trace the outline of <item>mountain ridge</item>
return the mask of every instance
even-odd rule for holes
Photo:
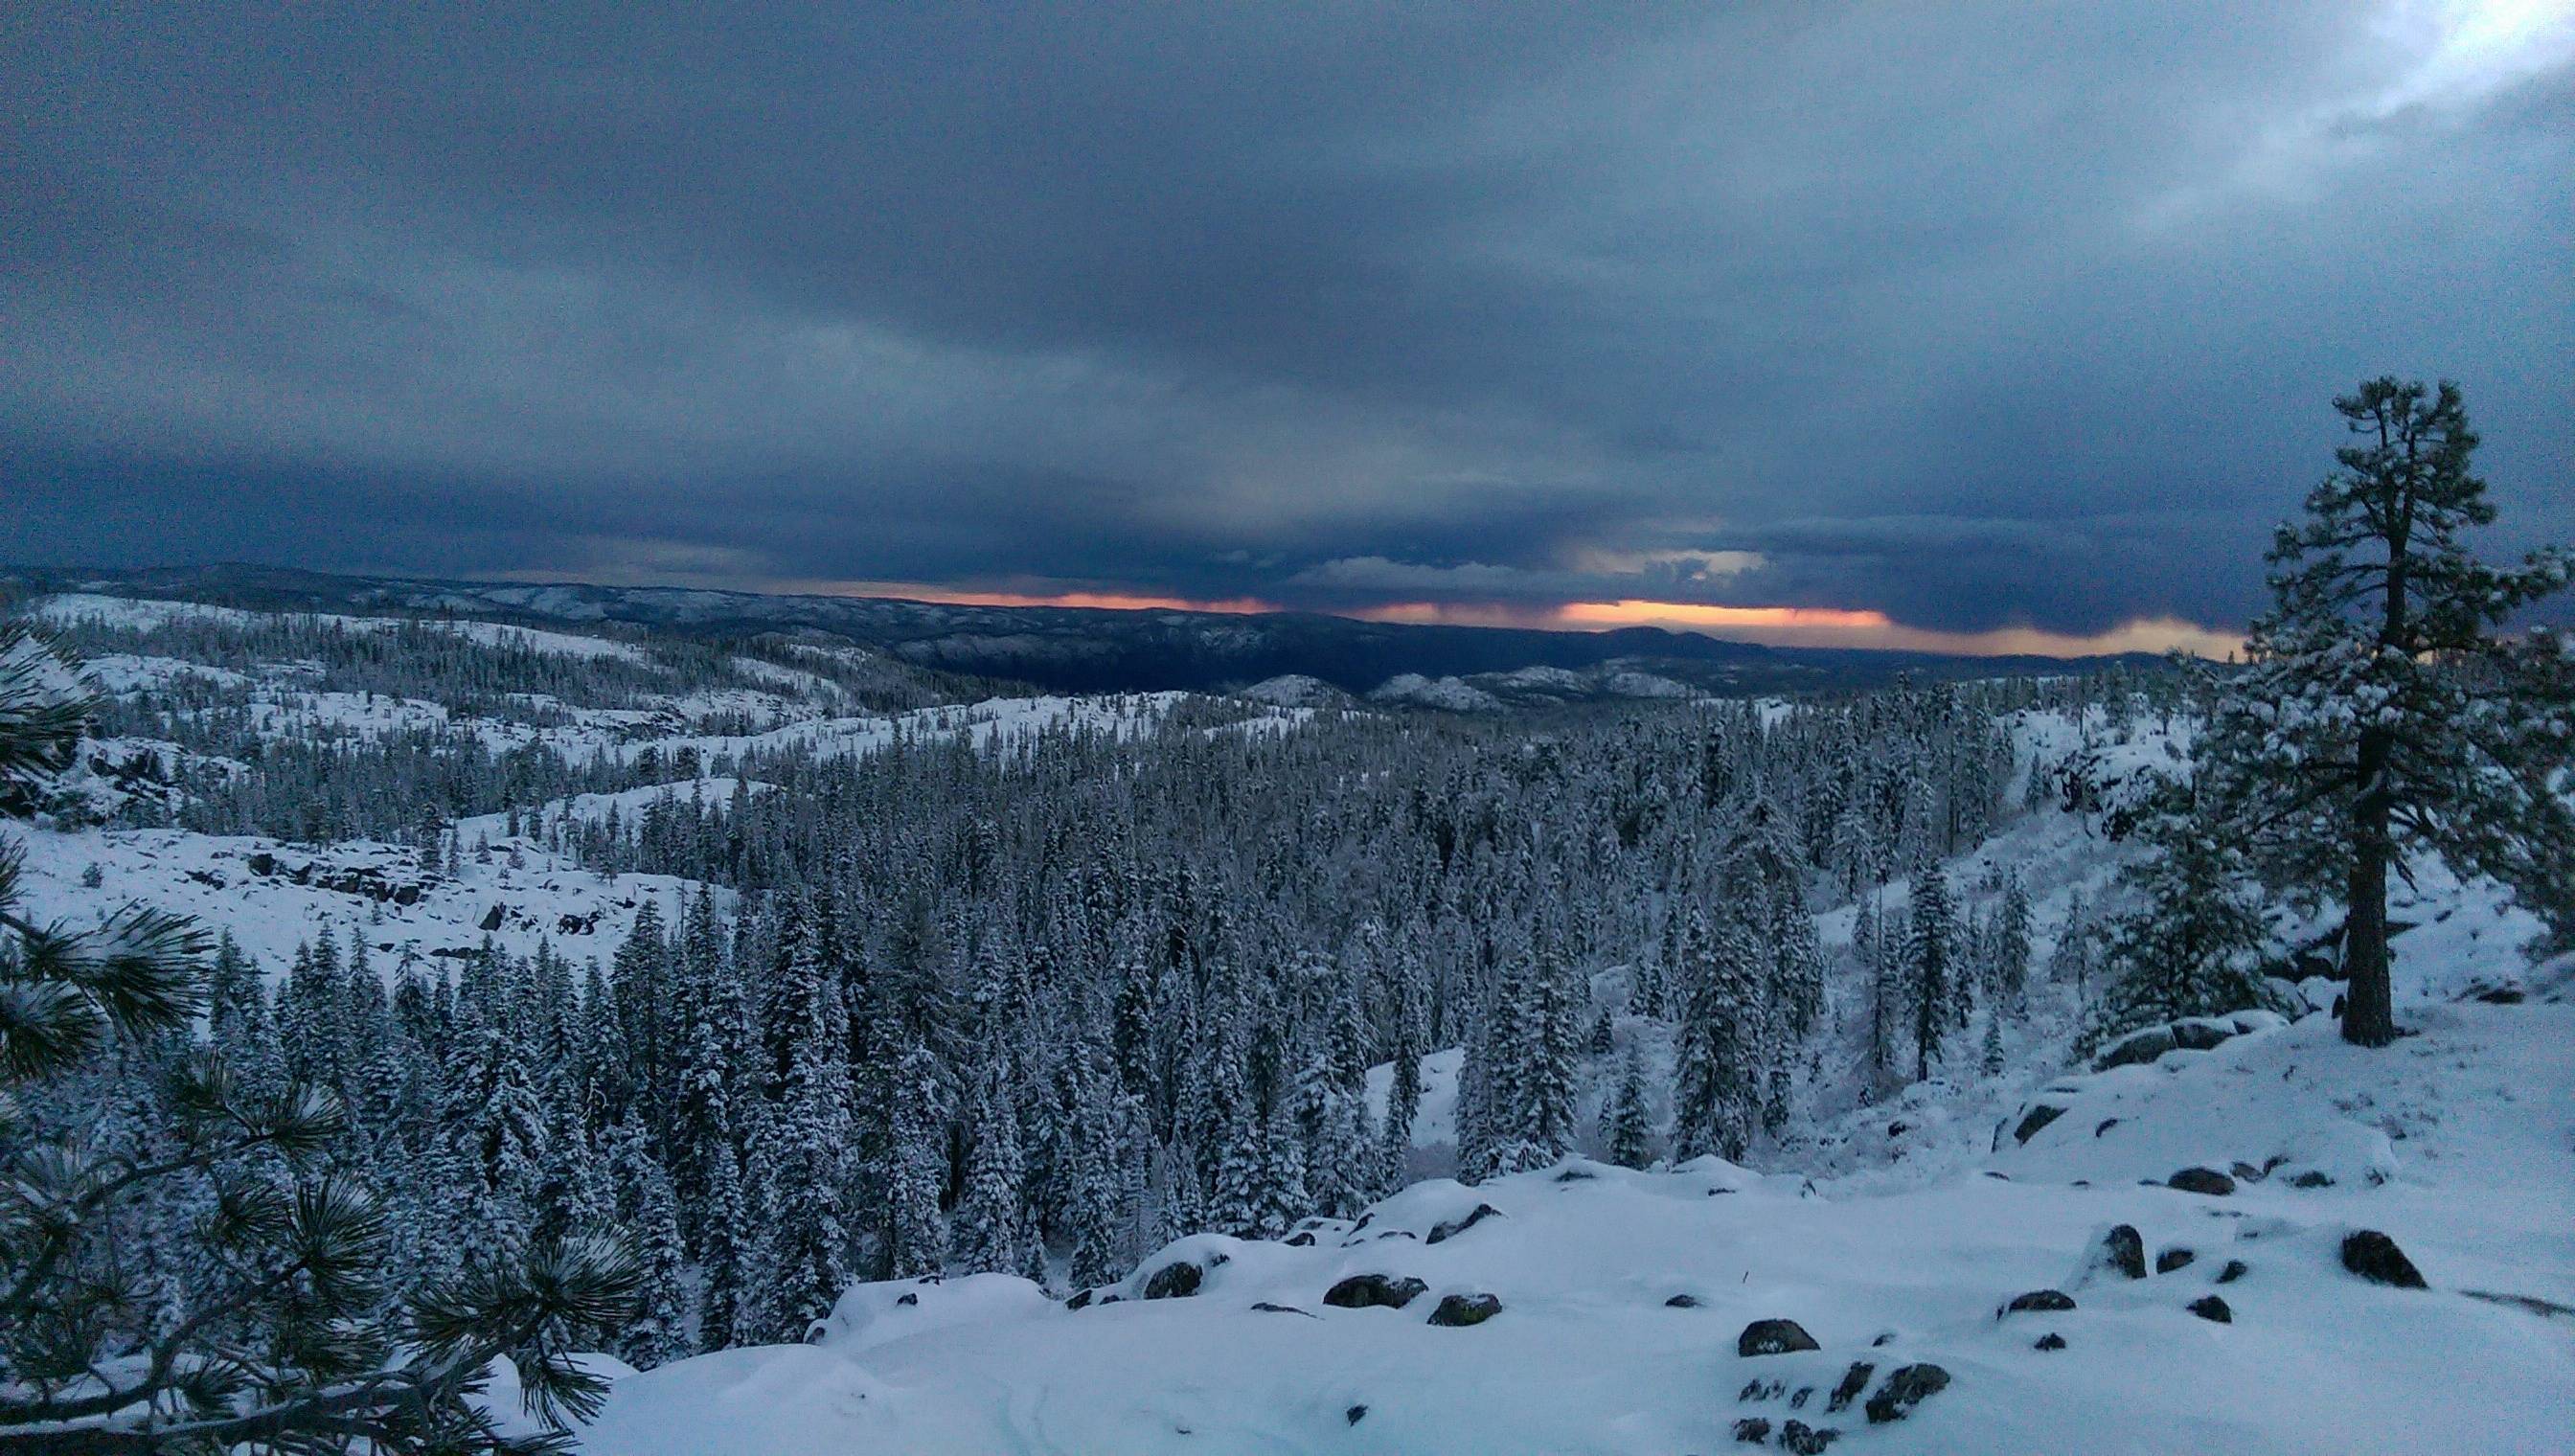
[[[1947,680],[2050,673],[2080,674],[2159,663],[2144,653],[2080,659],[1963,656],[1874,649],[1780,648],[1642,625],[1595,632],[1370,622],[1309,612],[1231,614],[1187,610],[944,604],[897,598],[752,593],[720,589],[512,583],[318,573],[301,569],[226,565],[132,569],[19,568],[0,575],[21,592],[108,591],[276,611],[398,611],[565,623],[620,624],[709,639],[820,631],[925,669],[1018,682],[1058,692],[1231,690],[1283,677],[1303,677],[1360,695],[1408,673],[1435,682],[1547,669],[1593,675],[1590,688],[1557,687],[1533,697],[1547,704],[1633,696],[1612,683],[1624,674],[1664,680],[1713,696],[1862,689],[1910,676]],[[1525,701],[1506,685],[1496,702]]]

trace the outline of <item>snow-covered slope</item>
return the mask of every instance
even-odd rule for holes
[[[1313,1224],[1309,1247],[1199,1236],[1164,1250],[1121,1286],[1072,1311],[1007,1276],[856,1287],[811,1345],[725,1352],[624,1379],[583,1447],[599,1456],[853,1450],[1017,1452],[1717,1452],[1750,1438],[1778,1450],[1791,1420],[1856,1452],[2558,1452],[2575,1426],[2575,1250],[2563,1215],[2575,1193],[2575,1006],[2467,1004],[2417,1013],[2418,1036],[2383,1054],[2345,1047],[2323,1015],[2149,1067],[2097,1092],[2121,1122],[2096,1139],[2089,1114],[1974,1168],[1901,1193],[1852,1193],[1706,1161],[1645,1173],[1580,1162],[1484,1184],[1418,1183],[1349,1224]],[[2273,1176],[2212,1197],[2160,1185],[2179,1166],[2248,1161],[2347,1135],[2384,1138],[2391,1174],[2310,1188]],[[2362,1227],[2388,1232],[2432,1287],[2389,1288],[2344,1268],[2344,1239]],[[1324,1295],[1346,1277],[1372,1274],[1423,1282],[1403,1307],[1333,1308]],[[1928,1365],[1948,1381],[1898,1420],[1874,1421],[1868,1408],[1901,1369]],[[1753,1320],[1793,1319],[1821,1348],[1747,1357],[1737,1341]],[[2139,1279],[2094,1266],[2094,1246],[2117,1225],[2132,1227],[2151,1270]],[[1496,1295],[1500,1312],[1465,1328],[1432,1317],[1448,1296]],[[1188,1298],[1145,1298],[1164,1268],[1185,1261],[1202,1271]],[[1997,1314],[2015,1296],[2052,1288],[2073,1307]],[[1833,1393],[1862,1365],[1857,1397],[1836,1407]],[[2215,1296],[2227,1323],[2191,1310]],[[1494,1212],[1432,1241],[1482,1205]]]
[[[310,847],[255,836],[212,836],[171,829],[13,831],[6,837],[25,846],[24,901],[34,919],[92,920],[105,908],[131,901],[195,917],[211,932],[226,931],[268,972],[283,971],[297,947],[324,934],[362,934],[387,970],[405,949],[423,956],[461,955],[490,940],[512,954],[529,955],[543,942],[572,957],[607,959],[622,944],[643,904],[656,903],[666,924],[677,922],[684,895],[699,892],[695,882],[664,875],[603,876],[522,841],[507,841],[489,860],[463,855],[453,876],[407,849],[358,840]],[[716,889],[720,909],[731,911],[733,893]]]
[[[1962,1069],[1873,1104],[1847,1105],[1860,1078],[1829,1064],[1807,1080],[1798,1133],[1761,1153],[1768,1175],[1708,1160],[1643,1173],[1583,1161],[1467,1188],[1441,1178],[1413,1185],[1351,1223],[1311,1222],[1286,1242],[1183,1239],[1073,1309],[1008,1276],[857,1286],[807,1345],[723,1352],[623,1380],[582,1448],[600,1456],[787,1451],[1710,1453],[1733,1449],[1917,1452],[2561,1452],[2575,1417],[2575,956],[2530,968],[2521,953],[2538,923],[2487,885],[2422,865],[2399,910],[2398,998],[2413,1035],[2385,1052],[2347,1047],[2329,1015],[2246,1014],[2219,1044],[2096,1073],[2069,1059],[2085,988],[2040,975],[1997,1077]],[[1971,906],[2017,875],[2033,899],[2040,964],[2078,902],[2102,906],[2129,848],[2102,836],[2097,809],[2183,760],[2187,725],[2109,741],[2057,718],[2021,723],[2019,776],[2077,774],[2087,813],[2042,806],[1946,866]],[[1457,1051],[1425,1057],[1413,1170],[1443,1170],[1452,1152]],[[2393,1288],[2345,1268],[2345,1240],[2364,1228],[2389,1235],[2431,1287]],[[1422,1281],[1402,1307],[1336,1308],[1325,1293],[1361,1274]],[[1795,1320],[1819,1349],[1746,1356],[1738,1341],[1758,1319]],[[1892,1420],[1891,1382],[1909,1367],[1936,1367],[1947,1383]],[[2101,1268],[2104,1234],[2135,1229],[2141,1276]],[[1495,1296],[1500,1312],[1463,1327],[1434,1316],[1449,1297]],[[1614,1037],[1665,1055],[1660,1023],[1620,1016]],[[2168,1186],[2186,1168],[2223,1176],[2223,1195]],[[2070,1307],[1998,1313],[2017,1296],[2050,1289]],[[1834,1019],[1855,1026],[1854,985],[1836,978]],[[1828,945],[1848,942],[1848,909],[1824,917]],[[2025,1106],[2055,1109],[2021,1138]]]

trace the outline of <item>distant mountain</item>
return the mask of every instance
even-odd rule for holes
[[[1872,687],[1906,674],[1941,679],[2094,671],[2114,663],[2153,663],[2141,654],[2119,659],[1984,658],[1881,651],[1774,648],[1646,627],[1595,633],[1376,623],[1305,613],[1239,615],[1182,611],[970,606],[888,599],[765,595],[692,589],[505,584],[326,575],[295,570],[236,565],[115,571],[21,569],[0,576],[20,593],[89,591],[269,610],[440,614],[551,623],[619,623],[716,640],[787,632],[826,634],[930,670],[1026,683],[1053,691],[1235,690],[1283,678],[1301,678],[1383,702],[1465,710],[1705,694],[1739,696]]]

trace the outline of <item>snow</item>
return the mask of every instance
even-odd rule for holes
[[[1018,746],[1049,730],[1102,733],[1125,739],[1146,734],[1176,707],[1195,696],[1177,691],[1101,698],[1048,697],[991,700],[973,705],[930,708],[897,715],[820,718],[750,734],[668,736],[618,744],[608,751],[629,762],[648,749],[694,752],[701,763],[752,753],[807,749],[823,757],[856,756],[874,752],[901,737],[922,741],[963,735],[977,746]]]
[[[1602,682],[1602,690],[1616,697],[1636,699],[1686,699],[1696,696],[1695,691],[1683,684],[1661,676],[1632,670],[1611,673]]]
[[[2421,862],[2398,903],[2396,992],[2408,1036],[2386,1051],[2347,1046],[2329,1015],[2235,1017],[2222,1044],[2104,1072],[2065,1068],[2081,996],[2035,972],[2031,1018],[2011,1029],[2004,1075],[1931,1080],[1876,1106],[1818,1107],[1812,1132],[1768,1153],[1768,1175],[1708,1159],[1641,1172],[1578,1161],[1469,1188],[1440,1178],[1413,1184],[1351,1223],[1309,1219],[1310,1248],[1198,1234],[1157,1253],[1079,1312],[1006,1275],[856,1286],[808,1345],[710,1355],[623,1380],[581,1449],[603,1456],[845,1450],[1039,1452],[1718,1452],[1744,1417],[1837,1429],[1836,1451],[2557,1452],[2575,1424],[2575,1250],[2564,1212],[2575,1203],[2575,955],[2527,965],[2536,920],[2496,888]],[[2103,905],[2133,847],[2102,838],[2096,819],[2045,807],[1946,865],[1963,900],[1982,908],[2016,874],[2032,898],[2040,967],[2076,898]],[[2113,740],[2056,715],[2016,723],[2021,774],[2080,753],[2092,785],[2113,795],[2186,761],[2187,725]],[[1825,1409],[1826,1393],[1853,1364],[1937,1363],[1952,1380],[1896,1427]],[[1426,1055],[1413,1168],[1453,1156],[1457,1048]],[[2369,1284],[2341,1267],[2341,1239],[2358,1227],[2390,1234],[2433,1286],[2419,1292]],[[2089,1270],[2103,1230],[2136,1227],[2149,1257],[2188,1247],[2190,1263],[2137,1281]],[[1322,1292],[1357,1272],[1421,1278],[1427,1291],[1402,1310],[1329,1308]],[[1746,1359],[1734,1341],[1750,1320],[1794,1318],[1823,1349]],[[1503,1312],[1471,1329],[1429,1326],[1426,1316],[1449,1293],[1498,1295]],[[1184,1257],[1206,1270],[1194,1297],[1144,1301],[1150,1275]],[[2166,1187],[2181,1168],[2250,1173],[2224,1198]],[[1997,1316],[2013,1295],[2068,1290],[2077,1309]],[[2007,1130],[2032,1096],[2066,1110],[2022,1144]],[[1616,1037],[1662,1055],[1658,1024],[1623,1016]],[[1428,1233],[1483,1204],[1499,1212],[1434,1245]],[[1827,944],[1848,944],[1851,907],[1822,917]],[[2225,1325],[2185,1308],[2212,1293],[2232,1307]],[[2508,983],[2524,1002],[2488,1005],[2462,995]],[[1828,1068],[1816,1096],[1847,1094],[1845,1068]],[[1369,1107],[1382,1109],[1391,1069],[1367,1077]],[[1835,1014],[1853,1014],[1848,977],[1834,977]]]
[[[1331,685],[1313,677],[1301,675],[1283,675],[1265,680],[1242,690],[1237,696],[1252,701],[1287,707],[1320,707],[1349,702],[1349,696]]]
[[[1420,1059],[1421,1098],[1410,1130],[1412,1146],[1419,1149],[1446,1149],[1452,1157],[1456,1140],[1455,1108],[1458,1077],[1462,1063],[1463,1049],[1452,1047],[1428,1053]],[[1391,1085],[1391,1064],[1378,1064],[1368,1070],[1364,1089],[1371,1122],[1382,1120]]]
[[[209,686],[232,688],[246,687],[251,681],[247,676],[232,670],[165,657],[138,655],[106,655],[84,660],[82,670],[104,692],[121,695],[145,691],[166,692],[193,679]]]
[[[2575,1251],[2563,1218],[2575,1181],[2564,1088],[2575,1084],[2575,1006],[2452,1006],[2417,1016],[2419,1034],[2389,1053],[2347,1048],[2321,1015],[2100,1087],[2125,1110],[2122,1125],[2097,1140],[2086,1123],[1919,1188],[1863,1194],[1703,1161],[1642,1173],[1578,1162],[1480,1185],[1422,1182],[1374,1206],[1360,1224],[1316,1223],[1312,1248],[1197,1236],[1147,1260],[1111,1302],[1072,1312],[1007,1276],[857,1287],[813,1345],[725,1352],[624,1379],[582,1448],[599,1456],[829,1450],[1031,1452],[1669,1452],[1730,1450],[1737,1417],[1836,1427],[1851,1450],[2113,1452],[2186,1449],[2308,1453],[2561,1450],[2575,1403],[2575,1347],[2564,1320],[2466,1295],[2467,1289],[2575,1303]],[[2275,1176],[2218,1199],[2135,1182],[2224,1152],[2246,1155],[2394,1121],[2389,1181],[2302,1190]],[[1891,1429],[1822,1406],[1852,1362],[1939,1364],[1953,1382]],[[2413,1292],[2368,1284],[2340,1267],[2340,1238],[2357,1226],[2389,1232],[2434,1286]],[[2140,1229],[2148,1253],[2191,1247],[2193,1263],[2140,1280],[2080,1275],[2099,1231],[2118,1222]],[[1358,1272],[1418,1277],[1428,1290],[1403,1310],[1328,1308],[1322,1292]],[[1751,1319],[1794,1318],[1823,1346],[1811,1353],[1742,1358],[1734,1339]],[[1184,1256],[1210,1268],[1193,1298],[1143,1301],[1143,1278]],[[1425,1323],[1446,1293],[1498,1294],[1503,1312],[1471,1329]],[[2076,1310],[1996,1316],[2016,1293],[2066,1288]],[[1427,1232],[1482,1203],[1499,1212],[1433,1246]],[[2232,1306],[2232,1324],[2210,1324],[2183,1307],[2213,1292]],[[1775,1380],[1781,1395],[1742,1397],[1746,1384]],[[2215,1282],[2230,1258],[2249,1266],[2240,1280]],[[2031,1347],[2047,1331],[2069,1342],[2055,1353]]]
[[[180,622],[208,622],[240,627],[254,627],[284,619],[356,632],[381,632],[409,625],[429,631],[450,633],[485,645],[549,655],[588,659],[612,659],[642,664],[650,660],[641,648],[632,644],[587,636],[478,621],[293,613],[269,613],[183,602],[132,599],[72,592],[44,597],[30,605],[32,615],[60,624],[88,623],[109,627],[148,631]]]
[[[1444,677],[1434,681],[1417,674],[1406,673],[1391,678],[1366,695],[1370,701],[1385,704],[1399,704],[1457,712],[1485,712],[1497,710],[1501,705],[1493,696],[1454,677]]]
[[[664,801],[695,802],[721,809],[730,803],[738,784],[749,794],[771,791],[773,784],[724,775],[601,793],[584,793],[523,808],[520,813],[523,842],[541,843],[553,829],[568,823],[589,824],[604,822],[614,807],[622,823],[631,829],[655,803]],[[464,817],[453,826],[461,844],[488,842],[497,847],[509,841],[507,812]]]
[[[656,903],[666,925],[678,922],[683,895],[699,892],[696,882],[665,875],[625,874],[612,879],[536,849],[523,847],[517,867],[501,852],[486,864],[467,854],[456,878],[422,866],[408,849],[354,840],[317,848],[251,836],[212,836],[171,829],[53,831],[13,826],[4,836],[27,846],[21,890],[30,919],[84,922],[128,901],[195,916],[210,933],[228,930],[267,972],[282,972],[299,944],[357,928],[387,971],[406,948],[425,956],[471,952],[486,939],[515,955],[532,954],[542,941],[575,958],[613,956],[645,902]],[[414,903],[377,897],[381,892],[417,888]],[[81,883],[92,864],[102,877],[95,889]],[[489,933],[481,924],[496,906],[503,915]],[[720,910],[732,908],[732,891],[716,890]]]

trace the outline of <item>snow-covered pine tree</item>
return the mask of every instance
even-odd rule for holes
[[[505,1352],[516,1358],[537,1412],[551,1421],[594,1413],[605,1385],[566,1359],[567,1348],[626,1318],[636,1285],[633,1257],[605,1239],[551,1246],[420,1298],[390,1299],[381,1281],[394,1246],[384,1210],[356,1170],[328,1167],[352,1135],[337,1095],[314,1085],[246,1086],[215,1049],[186,1042],[206,997],[205,936],[186,919],[129,905],[87,929],[29,921],[18,908],[21,845],[0,839],[0,984],[10,988],[0,1020],[0,1115],[12,1159],[0,1240],[0,1446],[35,1451],[273,1448],[490,1449],[499,1445],[491,1417],[466,1398],[481,1371]],[[13,625],[0,625],[0,806],[31,803],[75,751],[93,702],[44,644]],[[55,1115],[66,1085],[150,1068],[116,1090],[69,1099],[82,1117],[107,1109],[106,1146],[77,1137]],[[256,990],[235,984],[224,1031],[250,1030]]]
[[[2377,378],[2333,402],[2354,442],[2336,450],[2337,469],[2307,496],[2305,521],[2280,527],[2268,556],[2274,604],[2247,635],[2248,670],[2226,685],[2201,753],[2229,829],[2268,877],[2310,899],[2344,902],[2345,1039],[2377,1047],[2394,1040],[2386,907],[2387,874],[2415,849],[2438,853],[2463,872],[2492,873],[2562,932],[2575,923],[2575,813],[2561,792],[2575,737],[2565,705],[2570,673],[2555,633],[2506,638],[2502,626],[2526,605],[2569,584],[2570,562],[2563,550],[2533,554],[2516,570],[2490,568],[2469,555],[2463,534],[2495,520],[2483,481],[2469,472],[2475,445],[2458,388]]]
[[[1996,914],[1988,948],[1995,995],[2000,1005],[2019,1007],[2025,1000],[2031,947],[2032,909],[2026,887],[2016,868],[2007,873],[2002,900]]]
[[[975,1139],[967,1164],[964,1189],[952,1225],[950,1255],[952,1266],[963,1272],[1018,1272],[1022,1267],[1020,1241],[1026,1205],[1022,1182],[1024,1176],[1017,1115],[1005,1084],[1005,1061],[997,1057],[976,1090],[969,1130]]]
[[[2149,852],[2122,871],[2121,880],[2137,895],[2136,907],[2102,925],[2099,935],[2109,975],[2099,1000],[2090,1009],[2078,1044],[2085,1050],[2134,1027],[2181,1017],[2221,1013],[2255,1006],[2260,1000],[2262,948],[2267,938],[2259,901],[2243,851],[2226,823],[2209,815],[2190,785],[2169,785],[2136,833]]]
[[[945,1105],[946,1091],[937,1060],[927,1047],[916,1043],[905,1053],[898,1068],[893,1107],[892,1179],[888,1195],[889,1267],[893,1278],[939,1273],[948,1260],[948,1231],[940,1209],[947,1173]]]
[[[1654,1133],[1644,1062],[1639,1049],[1631,1045],[1620,1058],[1618,1082],[1603,1106],[1601,1136],[1609,1160],[1621,1166],[1642,1169],[1651,1161]]]
[[[1756,953],[1741,928],[1729,925],[1711,933],[1701,944],[1691,978],[1692,989],[1677,1035],[1673,1124],[1674,1156],[1685,1159],[1712,1152],[1731,1161],[1744,1157],[1757,1121],[1763,1060],[1759,1031],[1763,1021],[1755,979]]]
[[[817,975],[792,1000],[801,1020],[792,1031],[780,1099],[759,1142],[762,1218],[746,1303],[753,1316],[748,1336],[766,1342],[800,1342],[812,1322],[828,1313],[851,1279],[854,1218],[850,1207],[854,1137],[847,1053],[848,1028],[838,985]]]
[[[627,1219],[640,1261],[640,1286],[637,1313],[619,1337],[619,1356],[644,1370],[693,1354],[691,1330],[692,1300],[673,1184],[668,1174],[651,1155],[641,1128],[629,1122],[618,1129],[616,1160],[627,1188]]]
[[[1927,852],[1917,857],[1910,877],[1911,900],[1898,963],[1915,1051],[1915,1079],[1927,1078],[1944,1036],[1958,1023],[1957,1012],[1962,1003],[1956,910],[1945,871]]]
[[[727,1349],[755,1338],[756,1325],[751,1301],[758,1230],[753,1227],[749,1198],[743,1186],[739,1160],[729,1138],[713,1140],[702,1169],[706,1180],[701,1205],[695,1210],[697,1229],[695,1251],[701,1275],[699,1298],[699,1345],[702,1350]]]

